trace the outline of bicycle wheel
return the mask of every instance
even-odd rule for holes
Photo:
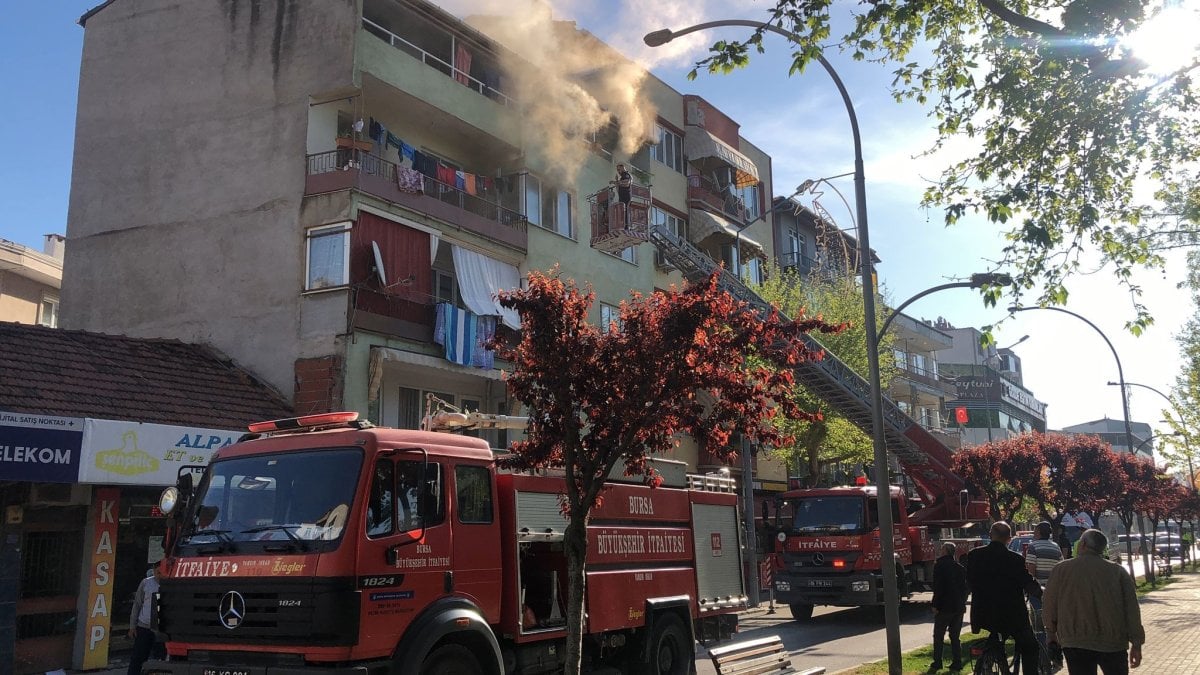
[[[1010,675],[1009,665],[1005,654],[1004,654],[1002,645],[989,644],[984,651],[976,661],[973,670],[973,675]]]

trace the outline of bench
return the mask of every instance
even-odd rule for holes
[[[789,655],[778,635],[763,638],[734,643],[709,650],[713,664],[718,675],[759,675],[773,673],[783,675],[824,675],[825,668],[821,667],[800,671],[795,670],[792,666]]]
[[[1172,575],[1173,569],[1170,561],[1159,556],[1154,556],[1153,561],[1155,569],[1155,575],[1161,577],[1168,577]]]

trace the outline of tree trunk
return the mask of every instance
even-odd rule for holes
[[[1131,530],[1132,524],[1132,519],[1127,520],[1122,517],[1122,522],[1125,528],[1127,551],[1127,560],[1131,577],[1136,581],[1136,576],[1134,566],[1134,560],[1132,546]]]
[[[564,536],[564,546],[567,564],[567,630],[564,675],[579,675],[581,671],[582,639],[584,625],[583,612],[586,587],[585,567],[587,543],[586,536],[587,517],[571,514]]]

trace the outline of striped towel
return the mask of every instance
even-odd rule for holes
[[[445,333],[444,338],[445,358],[449,361],[462,365],[471,365],[473,352],[475,347],[475,337],[477,326],[476,316],[466,310],[458,308],[448,304],[443,304],[439,306],[439,312],[444,311],[444,319]]]

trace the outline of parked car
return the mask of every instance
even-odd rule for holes
[[[1179,559],[1181,555],[1185,553],[1185,548],[1181,539],[1177,536],[1168,536],[1164,534],[1158,534],[1155,544],[1155,548],[1157,555],[1170,559],[1175,560]]]
[[[1029,545],[1034,539],[1033,533],[1018,533],[1018,535],[1012,538],[1008,546],[1009,549],[1024,556]]]
[[[1125,555],[1127,551],[1127,542],[1132,541],[1133,545],[1133,551],[1135,555],[1141,555],[1149,552],[1150,546],[1150,542],[1148,538],[1144,536],[1135,534],[1131,535],[1120,534],[1115,542],[1110,545],[1110,548],[1120,555]]]

